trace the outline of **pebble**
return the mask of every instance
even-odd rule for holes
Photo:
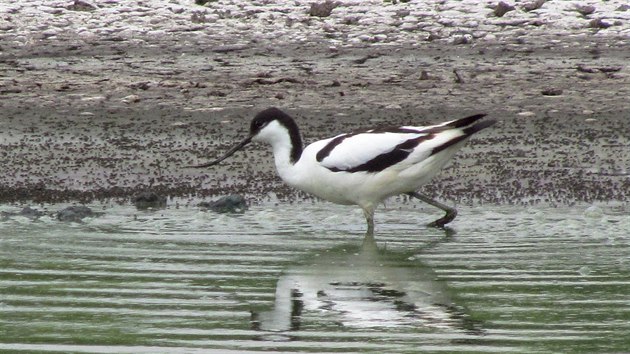
[[[31,220],[35,220],[45,215],[46,215],[46,213],[30,207],[31,206],[26,206],[18,212],[6,212],[4,211],[0,212],[0,216],[2,220],[7,219],[14,216],[19,216],[27,218]]]
[[[563,91],[562,89],[552,88],[546,88],[541,91],[542,95],[547,96],[558,96],[562,95]]]
[[[384,34],[378,34],[373,37],[375,41],[381,42],[387,40],[388,36]]]
[[[544,5],[547,0],[537,0],[523,4],[521,8],[525,11],[527,11],[527,12],[536,10],[540,8]]]
[[[93,212],[91,208],[84,206],[71,206],[57,212],[57,218],[59,221],[74,222],[81,222],[83,218],[89,217],[93,217],[97,215],[97,214]]]
[[[161,195],[156,192],[150,191],[144,191],[134,197],[132,201],[138,210],[159,209],[164,209],[167,205],[167,197]]]
[[[614,23],[611,23],[601,18],[596,18],[598,19],[594,19],[589,22],[589,27],[599,29],[605,29],[610,27],[614,25]]]
[[[105,96],[90,96],[88,97],[83,97],[82,96],[81,101],[86,102],[99,102],[107,100]]]
[[[502,17],[503,16],[508,12],[515,10],[515,7],[512,5],[502,1],[500,1],[497,5],[494,10],[494,15],[498,17]]]
[[[62,14],[65,10],[62,8],[58,8],[46,6],[40,6],[39,5],[38,10],[48,14],[57,15]]]
[[[474,37],[470,34],[465,34],[463,35],[456,35],[451,38],[450,42],[454,45],[459,45],[468,44],[472,42]]]
[[[601,208],[599,206],[595,205],[591,205],[584,211],[584,215],[589,218],[599,218],[603,216],[603,212]]]
[[[596,8],[594,6],[590,5],[575,5],[575,10],[579,13],[584,16],[587,16],[595,12]]]
[[[198,205],[203,209],[210,210],[219,213],[242,213],[248,209],[247,203],[244,197],[240,195],[236,194],[226,196],[222,197],[215,201],[209,202],[203,202]]]
[[[413,31],[417,29],[418,28],[418,24],[417,23],[409,22],[405,22],[400,25],[400,29],[406,31]]]
[[[491,40],[510,38],[513,30],[531,23],[539,23],[560,34],[565,33],[573,35],[586,34],[590,28],[608,28],[612,35],[627,33],[630,29],[630,12],[625,1],[615,0],[597,3],[597,8],[588,4],[575,6],[572,2],[533,0],[519,6],[524,11],[516,11],[511,1],[500,1],[494,4],[493,16],[487,16],[486,2],[451,3],[438,0],[423,1],[411,6],[395,6],[381,0],[349,1],[288,2],[280,0],[266,0],[263,5],[243,0],[225,1],[219,6],[210,1],[206,6],[195,5],[194,1],[172,0],[148,0],[129,4],[122,2],[92,2],[84,0],[77,0],[65,5],[55,2],[45,6],[38,0],[22,0],[20,6],[7,7],[7,13],[20,19],[20,25],[2,24],[2,28],[11,28],[10,36],[17,37],[46,31],[45,36],[59,35],[60,30],[69,35],[93,33],[102,36],[118,36],[122,40],[131,40],[143,33],[161,34],[165,33],[186,32],[192,40],[195,36],[207,36],[206,23],[212,23],[212,33],[225,33],[224,39],[242,37],[244,31],[248,37],[242,40],[263,38],[276,42],[291,40],[298,42],[312,41],[314,37],[322,35],[330,43],[340,40],[342,45],[370,42],[385,43],[418,40],[418,29],[435,34],[432,39],[459,44],[469,43],[457,30],[464,28],[476,28],[475,37]],[[590,16],[595,13],[600,18],[592,19],[585,27],[582,16]],[[190,28],[193,13],[200,26]],[[443,28],[458,29],[452,33],[440,33]],[[509,20],[497,19],[509,13]],[[88,36],[79,40],[94,40]],[[40,29],[43,23],[47,29]]]
[[[120,100],[124,103],[136,103],[140,101],[141,100],[140,96],[133,94],[131,95],[126,96]]]

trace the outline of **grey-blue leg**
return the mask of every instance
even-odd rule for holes
[[[443,227],[447,224],[451,222],[457,215],[457,209],[447,206],[428,197],[423,195],[416,192],[406,193],[410,196],[418,199],[428,204],[438,208],[446,212],[445,216],[432,222],[427,225],[433,227]]]

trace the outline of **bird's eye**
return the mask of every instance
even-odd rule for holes
[[[256,120],[252,122],[251,127],[250,129],[252,133],[256,133],[258,132],[268,124],[268,122],[266,121],[260,120]]]

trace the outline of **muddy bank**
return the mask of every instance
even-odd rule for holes
[[[581,30],[578,35],[566,35],[566,30],[541,32],[539,26],[523,24],[521,36],[456,44],[447,40],[407,42],[409,37],[389,41],[343,42],[332,45],[325,33],[308,41],[254,40],[250,34],[231,38],[229,45],[223,36],[198,35],[205,29],[171,31],[167,37],[148,34],[132,39],[102,35],[86,38],[70,33],[58,33],[22,46],[13,41],[3,43],[0,59],[1,158],[0,201],[9,202],[32,200],[39,202],[84,201],[114,198],[124,202],[148,187],[169,196],[189,198],[241,192],[253,200],[298,200],[308,197],[284,186],[275,174],[269,148],[251,147],[215,169],[196,170],[183,167],[215,157],[245,134],[251,118],[260,109],[276,105],[296,117],[307,142],[359,127],[394,124],[430,124],[484,111],[500,123],[474,138],[424,191],[446,201],[465,203],[533,203],[568,204],[598,201],[626,201],[630,192],[630,76],[627,65],[630,56],[624,34]]]

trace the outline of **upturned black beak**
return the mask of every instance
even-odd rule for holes
[[[203,168],[215,165],[226,159],[245,146],[249,143],[250,143],[253,137],[254,136],[248,136],[248,137],[232,148],[221,157],[213,161],[206,163],[198,165],[187,166],[187,167],[196,168]]]

